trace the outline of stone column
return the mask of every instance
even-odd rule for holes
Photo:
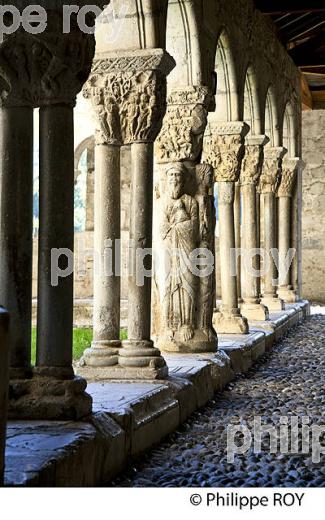
[[[9,380],[9,340],[8,336],[9,322],[9,314],[0,306],[0,412],[1,410],[0,417],[0,486],[3,486],[4,464],[4,460],[6,436],[7,408]]]
[[[32,295],[32,261],[33,207],[33,110],[26,99],[17,99],[16,103],[9,97],[1,109],[0,134],[1,160],[0,173],[1,193],[0,216],[0,286],[1,302],[11,313],[10,339],[11,379],[23,379],[31,376],[31,317]]]
[[[40,108],[40,226],[39,245],[36,365],[31,377],[18,379],[16,372],[10,382],[9,417],[21,419],[78,419],[90,413],[92,399],[85,393],[86,381],[74,376],[72,365],[73,287],[73,247],[74,225],[74,158],[73,109],[77,95],[89,75],[95,48],[94,36],[81,31],[76,20],[72,20],[70,33],[62,34],[62,6],[49,7],[43,1],[49,21],[45,30],[37,36],[22,30],[8,36],[0,46],[0,68],[1,86],[6,105],[12,107]],[[31,110],[12,114],[18,127],[2,152],[6,158],[14,145],[17,156],[27,170],[27,177],[20,174],[20,167],[11,156],[10,162],[17,192],[17,208],[14,212],[14,225],[18,226],[19,240],[10,242],[12,264],[9,269],[19,277],[18,292],[23,282],[27,285],[17,299],[20,306],[26,301],[26,309],[19,307],[19,314],[14,307],[13,327],[17,326],[20,335],[23,328],[19,317],[24,315],[24,334],[30,331],[28,298],[30,282],[24,278],[29,270],[29,248],[32,240],[31,213],[29,199],[32,195],[31,178]],[[22,358],[28,369],[30,352],[21,344]],[[23,201],[21,184],[27,180],[28,185],[24,189],[28,199]],[[26,345],[31,339],[26,337]],[[21,231],[25,225],[26,231]]]
[[[95,198],[94,227],[94,282],[93,315],[93,340],[92,347],[86,350],[80,364],[95,368],[93,373],[95,377],[98,368],[110,367],[118,364],[118,353],[121,346],[120,337],[121,253],[120,243],[121,239],[121,195],[120,162],[121,134],[117,122],[119,116],[118,109],[111,96],[105,96],[103,85],[92,86],[93,75],[89,81],[83,92],[85,97],[91,99],[95,111],[97,124],[95,142]],[[92,377],[92,373],[90,369],[82,372],[88,378]]]
[[[243,304],[241,308],[242,315],[249,320],[260,321],[268,320],[269,316],[268,309],[261,302],[261,280],[257,273],[259,269],[259,258],[258,254],[259,242],[259,235],[256,198],[256,190],[262,170],[264,155],[264,146],[269,140],[264,136],[254,136],[246,139],[246,151],[242,166],[240,181],[242,194],[242,288]]]
[[[113,181],[120,186],[120,177],[119,151],[113,149],[112,145],[131,145],[131,195],[128,326],[128,339],[117,352],[115,343],[110,355],[105,354],[99,367],[92,372],[95,378],[136,379],[154,379],[166,377],[168,372],[165,361],[151,339],[150,321],[151,311],[151,273],[153,174],[153,144],[161,128],[162,120],[166,110],[166,77],[175,65],[174,60],[163,49],[124,52],[120,51],[102,54],[99,59],[95,60],[92,73],[85,91],[86,96],[91,98],[97,109],[100,128],[110,146],[111,165],[105,169],[110,175],[110,198],[105,200],[120,200],[114,190]],[[113,340],[111,332],[116,328],[119,303],[119,292],[113,295],[107,290],[102,301],[107,303],[105,313],[100,317],[101,327],[107,331]],[[104,210],[111,211],[110,225],[116,232],[120,222],[114,210]],[[101,292],[106,284],[103,279],[99,284]],[[114,174],[118,169],[119,175],[114,181]],[[82,367],[78,373],[86,373]],[[118,364],[115,363],[118,352]],[[84,359],[89,359],[89,352]]]
[[[218,197],[219,205],[220,243],[220,257],[222,301],[221,310],[214,315],[214,324],[218,333],[241,334],[248,334],[248,322],[241,314],[238,304],[238,293],[237,289],[235,228],[234,215],[235,186],[239,179],[241,166],[245,151],[244,138],[249,130],[249,126],[242,122],[226,123],[219,123],[211,117],[206,134],[204,148],[206,161],[213,165],[216,179],[218,183],[219,193]]]
[[[213,169],[207,164],[199,164],[201,158],[204,132],[206,127],[208,109],[212,99],[209,89],[203,86],[188,86],[173,89],[168,98],[168,107],[162,130],[156,144],[155,255],[155,301],[153,325],[159,347],[164,351],[179,352],[215,352],[217,348],[217,336],[212,324],[212,320],[215,298],[215,280],[212,264],[210,273],[203,273],[204,266],[195,267],[190,254],[201,248],[204,257],[209,256],[213,263],[215,252],[215,221]],[[187,258],[188,266],[185,265],[183,258]]]
[[[279,261],[279,279],[278,296],[287,303],[295,303],[298,298],[293,286],[292,273],[292,263],[293,259],[289,256],[291,252],[292,242],[292,230],[293,226],[292,217],[292,199],[297,177],[298,169],[300,166],[301,161],[299,158],[287,159],[283,162],[281,182],[277,192],[278,202],[278,239]]]
[[[86,223],[85,230],[92,232],[94,231],[94,210],[95,206],[94,201],[94,184],[95,162],[95,151],[93,147],[89,147],[87,150],[87,176],[86,199]]]
[[[276,194],[281,178],[282,159],[286,152],[286,148],[278,147],[274,148],[268,147],[265,150],[264,164],[259,184],[259,191],[262,195],[264,204],[264,249],[265,254],[264,265],[265,269],[264,286],[264,291],[262,300],[262,304],[266,306],[270,312],[276,312],[284,309],[284,303],[282,299],[278,297],[277,290],[277,269],[274,257],[276,250]]]
[[[240,182],[237,182],[235,189],[234,214],[235,228],[235,241],[237,253],[241,248],[241,239],[242,217],[242,212],[241,189]],[[238,253],[237,258],[237,283],[238,303],[241,304],[242,302],[242,293],[241,270],[241,257]]]

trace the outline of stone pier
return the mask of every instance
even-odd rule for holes
[[[268,309],[261,302],[261,279],[257,272],[259,269],[259,254],[258,249],[260,246],[258,232],[259,223],[257,209],[257,192],[256,190],[262,170],[264,157],[264,147],[268,140],[265,136],[252,136],[246,139],[246,151],[244,160],[242,166],[240,180],[242,196],[242,273],[241,277],[242,283],[242,291],[243,303],[241,307],[242,315],[249,320],[260,321],[268,320],[269,316]]]
[[[281,182],[277,192],[278,204],[278,239],[279,261],[279,280],[278,295],[285,303],[295,303],[298,299],[298,295],[294,288],[293,279],[293,267],[292,263],[294,259],[290,255],[296,256],[298,253],[292,249],[293,243],[292,237],[293,223],[292,199],[295,186],[297,179],[297,173],[302,161],[299,158],[289,158],[283,161]]]
[[[282,147],[267,147],[265,150],[265,156],[262,174],[260,178],[259,187],[259,191],[263,197],[264,215],[264,250],[265,254],[264,261],[265,272],[264,283],[264,289],[262,303],[272,312],[280,311],[284,309],[284,301],[278,296],[277,289],[277,269],[274,256],[277,246],[277,235],[276,192],[281,181],[282,167],[282,159],[288,150]]]
[[[66,276],[66,270],[73,262],[74,216],[74,132],[73,109],[77,96],[90,72],[95,49],[95,36],[81,31],[75,18],[68,33],[62,33],[62,6],[47,7],[48,23],[44,31],[36,38],[34,34],[21,31],[8,35],[0,45],[1,77],[1,138],[2,158],[1,162],[0,291],[4,302],[12,312],[9,338],[11,354],[9,417],[23,419],[78,419],[91,413],[91,397],[85,393],[86,381],[73,375],[72,361],[73,295],[73,274]],[[31,312],[33,188],[33,111],[40,107],[40,150],[39,154],[40,172],[40,225],[39,240],[36,366],[31,370]],[[88,22],[94,24],[94,16],[89,16]]]
[[[101,164],[95,178],[95,192],[101,197],[95,217],[96,246],[102,259],[106,240],[116,243],[120,236],[120,145],[131,145],[131,191],[128,298],[128,340],[119,344],[120,274],[114,270],[107,275],[95,272],[94,313],[94,345],[85,353],[77,372],[91,379],[157,379],[167,377],[167,368],[164,360],[151,339],[151,292],[153,185],[153,144],[161,128],[166,108],[166,78],[175,65],[173,59],[162,48],[129,52],[115,52],[103,54],[94,62],[92,74],[84,91],[85,96],[91,100],[96,112],[98,126],[97,139],[102,149],[96,148],[96,155],[103,154],[103,145],[109,159]],[[101,186],[105,193],[100,195]],[[113,251],[118,248],[114,244]]]
[[[215,314],[213,323],[218,333],[248,334],[248,322],[241,314],[238,301],[237,270],[237,264],[234,215],[235,187],[239,179],[242,162],[245,152],[244,139],[250,129],[247,124],[239,122],[229,123],[220,123],[214,120],[211,114],[204,142],[204,156],[206,161],[213,166],[218,187],[219,222],[220,236],[220,258],[222,305]]]

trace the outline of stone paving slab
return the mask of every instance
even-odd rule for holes
[[[274,344],[276,335],[282,334],[309,313],[308,301],[288,307],[283,314],[275,319],[275,332],[253,329],[251,334],[243,336],[219,335],[219,352],[215,354],[169,354],[165,356],[170,372],[167,381],[143,382],[111,382],[89,383],[88,391],[94,399],[93,414],[84,422],[30,421],[10,421],[8,425],[5,483],[10,486],[93,486],[109,480],[122,471],[131,458],[155,446],[167,435],[175,430],[197,409],[203,406],[232,380],[236,373],[246,372],[261,355]]]

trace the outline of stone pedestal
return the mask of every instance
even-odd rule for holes
[[[298,158],[287,159],[283,162],[281,183],[277,192],[278,202],[278,239],[279,261],[279,279],[278,296],[287,303],[294,303],[298,300],[298,296],[292,284],[292,261],[290,266],[286,261],[291,251],[291,242],[293,224],[292,219],[292,198],[295,185],[297,178],[297,171],[302,161]],[[294,255],[298,254],[296,250]]]
[[[263,148],[267,141],[266,136],[256,136],[246,139],[246,152],[241,171],[242,213],[242,287],[243,304],[241,306],[241,312],[248,320],[259,321],[264,321],[269,319],[269,313],[267,307],[261,303],[260,295],[261,291],[261,287],[259,271],[259,258],[258,254],[259,242],[259,237],[256,195],[256,188],[261,174],[264,156]]]
[[[210,118],[204,144],[205,158],[214,168],[216,180],[218,184],[220,246],[220,258],[222,305],[219,310],[214,316],[213,323],[218,333],[242,334],[248,334],[248,323],[246,318],[242,316],[238,305],[236,245],[235,236],[234,208],[235,190],[235,185],[239,178],[241,166],[245,151],[244,144],[244,138],[250,128],[244,123],[220,123]]]
[[[265,148],[265,156],[262,174],[260,178],[259,190],[262,195],[264,204],[264,246],[267,264],[269,268],[265,271],[264,290],[262,302],[271,312],[275,312],[284,310],[284,301],[278,296],[277,289],[277,270],[273,255],[276,248],[276,193],[281,179],[282,163],[282,159],[287,150],[279,146],[279,148]]]
[[[9,336],[8,332],[9,326],[9,314],[0,306],[0,412],[1,410],[0,417],[0,486],[3,486],[3,480],[5,460],[6,425],[7,419],[8,392],[9,382]]]

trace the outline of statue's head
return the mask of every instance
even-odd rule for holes
[[[180,163],[172,166],[168,168],[166,172],[167,180],[167,189],[170,196],[174,199],[178,199],[183,193],[183,188],[185,175],[186,171],[184,165]]]

